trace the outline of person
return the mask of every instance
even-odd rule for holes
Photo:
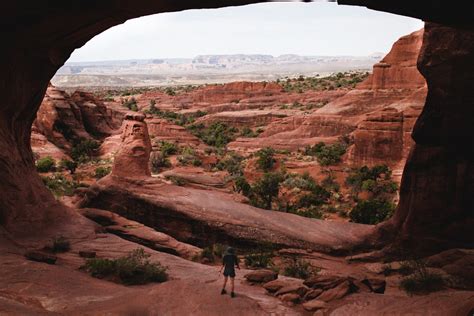
[[[230,277],[231,289],[231,298],[235,297],[234,289],[235,267],[237,267],[240,271],[239,261],[236,255],[235,254],[235,250],[231,247],[229,247],[224,254],[223,259],[223,264],[219,272],[221,273],[223,269],[224,271],[224,280],[223,287],[221,293],[221,295],[226,294],[226,286],[228,278]]]

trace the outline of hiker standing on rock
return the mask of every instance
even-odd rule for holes
[[[219,272],[220,274],[224,268],[224,280],[223,287],[221,292],[221,296],[222,295],[227,293],[225,288],[227,283],[228,277],[230,277],[231,287],[231,297],[235,297],[234,289],[235,267],[236,267],[240,270],[239,264],[239,260],[235,254],[235,250],[231,247],[229,247],[224,254],[223,259],[223,264]]]

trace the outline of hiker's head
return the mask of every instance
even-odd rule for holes
[[[230,247],[228,247],[226,251],[228,255],[229,254],[233,254],[231,255],[235,254],[235,252],[234,248]]]

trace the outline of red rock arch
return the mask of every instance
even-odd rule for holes
[[[473,235],[469,230],[473,223],[474,203],[474,169],[473,165],[474,131],[474,4],[465,2],[445,4],[438,3],[430,4],[411,1],[339,0],[343,4],[363,5],[379,10],[417,17],[446,25],[427,23],[422,51],[419,60],[419,68],[428,83],[429,90],[425,108],[415,128],[414,138],[417,143],[407,163],[402,182],[400,205],[394,218],[377,229],[377,237],[385,241],[397,237],[431,243],[435,241],[435,246],[472,246]],[[30,237],[36,232],[43,232],[55,224],[61,226],[78,218],[75,213],[57,203],[43,185],[35,170],[30,145],[31,126],[50,79],[73,51],[101,32],[128,19],[149,14],[195,8],[209,8],[253,3],[261,1],[227,0],[190,1],[150,0],[106,0],[100,1],[84,0],[58,1],[54,0],[49,2],[11,1],[1,5],[1,32],[5,46],[0,52],[0,89],[2,97],[0,103],[0,226],[11,234]]]

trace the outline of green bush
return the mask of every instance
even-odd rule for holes
[[[317,207],[323,204],[327,203],[331,195],[326,189],[316,183],[316,181],[307,173],[301,175],[295,174],[289,175],[283,183],[284,186],[288,188],[296,188],[302,191],[295,204],[287,204],[284,211],[311,218],[322,218],[323,214],[321,210]]]
[[[269,147],[265,147],[256,152],[256,156],[258,157],[257,162],[258,167],[265,172],[267,172],[271,170],[276,162],[275,157],[274,159],[275,152],[273,148]]]
[[[70,243],[68,239],[66,237],[62,236],[57,236],[59,237],[55,237],[52,242],[52,251],[55,253],[66,252],[70,250]]]
[[[240,135],[242,137],[253,138],[258,136],[259,134],[258,132],[254,132],[253,130],[248,127],[245,127],[241,130]]]
[[[54,171],[55,169],[56,164],[54,159],[52,157],[48,156],[47,156],[36,161],[36,167],[37,171],[42,173]]]
[[[310,263],[306,261],[301,259],[297,259],[293,258],[288,265],[285,266],[284,271],[284,275],[286,276],[303,279],[307,279],[308,278],[317,272],[317,270],[312,267]]]
[[[201,161],[196,153],[193,148],[189,147],[183,147],[181,151],[181,155],[177,157],[178,162],[183,165],[187,165],[191,164],[194,166],[200,166],[202,165],[202,161]]]
[[[216,166],[218,170],[226,170],[230,175],[235,176],[242,176],[243,174],[242,162],[244,158],[238,154],[232,153],[230,154],[229,154],[223,159],[218,162]]]
[[[79,163],[84,163],[90,161],[100,146],[100,143],[94,140],[86,139],[82,139],[82,140],[75,144],[72,149],[71,154],[71,158],[72,156],[73,160]]]
[[[225,249],[225,246],[221,244],[217,243],[210,246],[203,248],[203,249],[200,254],[200,259],[206,259],[210,262],[215,262],[223,257]]]
[[[95,169],[95,173],[94,177],[97,179],[100,179],[104,177],[109,174],[110,174],[111,170],[111,167],[106,167],[100,166]]]
[[[395,209],[395,205],[389,201],[373,199],[369,199],[371,200],[359,201],[349,214],[351,221],[358,223],[369,224],[373,225],[384,221],[392,216]]]
[[[119,281],[124,284],[131,285],[144,284],[152,282],[163,282],[167,280],[168,276],[166,272],[167,268],[162,266],[159,262],[150,262],[149,260],[150,254],[145,253],[144,249],[140,248],[129,253],[127,256],[116,259],[105,259],[95,258],[86,260],[85,269],[93,276],[99,278],[106,278]]]
[[[169,142],[165,141],[162,141],[160,145],[160,150],[161,152],[165,157],[176,154],[178,151],[178,146],[174,143]]]
[[[278,197],[279,193],[280,186],[284,179],[284,174],[278,173],[265,173],[252,187],[251,204],[257,207],[263,208],[271,210],[273,200]]]
[[[53,124],[53,130],[58,132],[62,134],[66,140],[72,140],[76,135],[76,134],[72,128],[68,125],[62,121],[58,120]]]
[[[169,87],[166,87],[165,89],[165,93],[170,96],[175,96],[176,94],[176,93],[173,88]]]
[[[51,176],[46,177],[42,177],[42,180],[45,185],[56,197],[67,196],[73,196],[75,189],[80,185],[74,181],[70,181],[61,174],[58,173]]]
[[[351,187],[354,192],[358,193],[365,189],[371,189],[375,191],[376,190],[372,188],[372,184],[370,180],[377,182],[379,182],[383,180],[387,181],[391,181],[391,171],[389,167],[385,165],[377,165],[371,168],[366,166],[357,169],[353,169],[349,175],[346,180],[346,184]],[[387,186],[389,189],[394,186]]]
[[[133,97],[132,96],[129,100],[128,98],[122,101],[122,105],[130,110],[135,111],[135,112],[138,111],[138,107],[136,99]]]
[[[252,193],[252,188],[250,184],[249,184],[244,176],[238,176],[234,181],[234,191],[237,191],[235,192],[240,193],[247,197],[250,197]]]
[[[270,252],[261,251],[256,253],[247,254],[244,259],[245,260],[245,264],[247,267],[258,268],[266,268],[270,267],[272,263],[273,254],[274,253]]]
[[[328,191],[330,191],[339,192],[340,188],[340,185],[336,182],[334,177],[330,174],[328,174],[328,176],[324,178],[321,182],[321,186],[327,190]]]
[[[337,143],[330,145],[326,145],[323,141],[311,147],[311,146],[306,147],[305,152],[306,155],[315,156],[318,162],[323,166],[333,165],[341,162],[341,157],[345,154],[347,149],[347,145],[343,143]]]
[[[437,274],[431,272],[426,268],[426,264],[424,260],[420,259],[414,259],[416,260],[407,261],[406,264],[409,268],[406,272],[411,274],[401,280],[400,287],[404,290],[410,295],[417,294],[424,294],[432,292],[442,290],[445,286],[445,281],[443,277]]]
[[[183,179],[179,177],[175,176],[167,176],[166,179],[170,180],[172,183],[178,186],[182,186],[186,184],[186,181]]]
[[[162,153],[158,152],[152,152],[150,158],[151,172],[154,173],[160,173],[163,168],[167,168],[171,167],[171,163],[169,159],[165,157]]]
[[[194,124],[187,126],[187,129],[194,135],[199,138],[205,143],[210,146],[221,148],[226,146],[229,142],[233,141],[236,137],[237,129],[233,127],[229,127],[227,124],[220,122],[215,122],[207,127],[202,124]]]
[[[77,162],[70,160],[66,159],[62,159],[59,164],[59,167],[63,170],[67,170],[72,174],[74,174],[76,170],[78,165]]]

